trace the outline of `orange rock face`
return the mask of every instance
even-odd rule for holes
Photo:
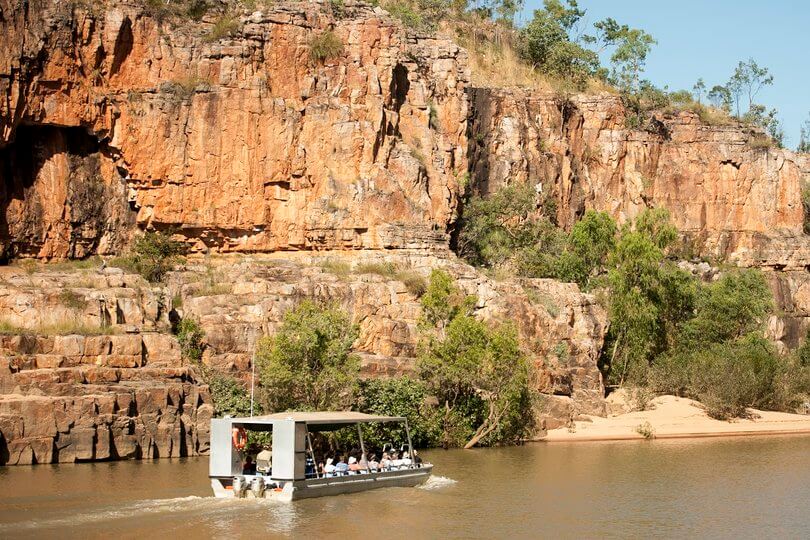
[[[210,22],[173,27],[150,18],[135,6],[113,3],[100,14],[57,2],[34,2],[29,19],[11,2],[3,0],[0,27],[5,36],[0,47],[0,95],[0,146],[18,155],[21,125],[60,126],[59,136],[76,136],[65,127],[81,127],[98,146],[92,175],[101,188],[116,192],[103,199],[129,205],[132,216],[119,212],[110,217],[122,221],[117,233],[101,230],[85,231],[69,216],[75,206],[68,192],[89,182],[76,176],[75,154],[53,142],[42,142],[45,155],[32,165],[16,167],[1,183],[15,187],[0,193],[0,219],[8,223],[8,233],[0,229],[0,238],[8,255],[58,257],[86,255],[73,237],[85,235],[91,251],[116,252],[133,220],[142,228],[175,229],[197,249],[260,251],[298,249],[420,248],[446,245],[445,231],[454,219],[458,181],[466,170],[467,71],[463,51],[450,41],[432,38],[410,38],[382,11],[366,6],[350,7],[346,18],[335,20],[316,3],[288,3],[241,19],[238,37],[213,40]],[[342,44],[342,50],[330,58],[314,58],[311,45],[330,31]]]
[[[484,194],[510,182],[529,181],[557,202],[557,223],[568,228],[587,208],[606,211],[622,222],[633,218],[645,208],[660,207],[669,209],[675,225],[693,241],[696,253],[747,265],[763,265],[801,267],[810,262],[810,251],[802,231],[801,180],[807,171],[801,156],[776,148],[761,149],[751,144],[758,134],[743,126],[706,126],[692,112],[654,118],[644,130],[626,128],[627,112],[618,96],[575,96],[565,101],[551,95],[532,95],[520,90],[473,89],[471,132],[477,143],[470,154],[473,183]]]

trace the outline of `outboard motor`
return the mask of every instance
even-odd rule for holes
[[[245,478],[241,476],[235,476],[233,479],[233,492],[235,498],[245,498],[247,487],[248,489],[248,484]]]
[[[259,477],[253,477],[251,484],[251,490],[255,498],[263,498],[265,490],[265,483],[263,478]]]

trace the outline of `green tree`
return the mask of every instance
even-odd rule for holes
[[[810,331],[805,333],[805,338],[801,345],[797,351],[797,356],[800,363],[802,367],[810,368]]]
[[[352,324],[347,314],[335,306],[321,306],[307,300],[285,314],[282,325],[273,337],[260,340],[257,348],[256,359],[260,377],[260,395],[265,412],[273,412],[293,409],[308,410],[347,410],[354,403],[359,382],[360,363],[358,357],[350,353],[351,347],[358,335],[358,327]]]
[[[713,106],[726,112],[730,112],[733,99],[730,91],[726,86],[720,85],[714,85],[707,95],[708,100]]]
[[[773,77],[769,72],[768,68],[759,66],[751,57],[747,62],[740,61],[726,86],[729,90],[733,98],[735,104],[736,116],[741,117],[740,103],[742,99],[747,97],[749,111],[754,104],[754,99],[762,88],[773,83]]]
[[[800,139],[796,151],[799,152],[806,153],[810,152],[810,119],[806,119],[803,123],[800,129]]]
[[[465,206],[460,225],[460,230],[457,241],[457,252],[473,265],[489,267],[516,267],[520,273],[527,274],[550,272],[549,268],[538,269],[542,261],[547,261],[545,254],[558,252],[561,245],[562,235],[538,209],[538,195],[536,189],[528,183],[516,183],[505,187],[490,196],[472,196]]]
[[[699,78],[693,86],[692,90],[695,101],[699,104],[701,104],[702,98],[706,91],[706,85],[703,79]]]
[[[672,340],[673,329],[679,328],[686,318],[694,296],[694,288],[690,286],[690,276],[665,259],[665,253],[677,237],[677,232],[669,222],[668,212],[661,210],[647,210],[637,217],[634,223],[624,227],[609,262],[608,282],[610,289],[609,314],[611,323],[603,363],[610,370],[612,378],[621,385],[628,379],[638,383],[643,382],[648,367],[653,358],[664,350]]]
[[[135,240],[131,257],[135,270],[151,282],[161,282],[166,274],[178,261],[178,257],[183,251],[183,243],[173,240],[169,235],[159,232],[147,232]]]
[[[697,298],[695,316],[684,325],[682,336],[679,341],[683,347],[691,349],[712,343],[718,343],[740,338],[748,334],[762,329],[766,319],[773,307],[772,295],[763,275],[760,271],[752,269],[730,271],[724,274],[715,282],[702,287]]]
[[[209,386],[209,388],[215,408],[215,417],[222,417],[226,415],[234,417],[245,417],[250,415],[250,396],[242,384],[234,378],[216,373],[211,370],[206,370],[207,373],[205,378]]]
[[[600,67],[597,53],[583,46],[584,42],[590,42],[592,38],[586,38],[582,43],[574,30],[586,11],[579,9],[576,0],[567,0],[567,7],[559,0],[544,0],[544,8],[535,10],[532,19],[521,32],[523,56],[535,67],[541,71],[558,77],[570,79],[581,85]]]
[[[432,339],[419,358],[419,372],[429,389],[439,400],[449,418],[463,408],[472,413],[474,431],[469,433],[465,448],[469,448],[481,442],[497,430],[510,436],[514,430],[504,428],[507,423],[521,418],[515,409],[526,403],[528,376],[528,366],[518,344],[517,335],[513,328],[507,326],[491,329],[484,323],[470,316],[461,315],[449,322],[444,339]]]
[[[464,448],[518,438],[527,428],[525,413],[529,403],[528,380],[528,364],[520,349],[515,329],[509,325],[491,327],[459,309],[454,309],[447,312],[452,318],[436,322],[434,329],[425,329],[425,337],[418,359],[418,370],[430,393],[436,397],[444,411],[442,421],[445,445],[455,444],[462,438],[467,440]],[[454,285],[445,295],[445,303],[458,306],[461,296]],[[442,276],[434,271],[431,282]]]
[[[627,25],[620,25],[613,18],[608,18],[593,25],[600,33],[600,40],[612,48],[611,61],[613,65],[612,76],[614,81],[620,88],[629,93],[638,93],[641,88],[641,80],[640,75],[643,71],[646,59],[656,41],[651,35],[640,29],[631,28]]]
[[[181,356],[185,359],[194,362],[200,362],[205,347],[204,344],[205,333],[199,323],[194,318],[184,318],[176,325],[175,332],[180,346]]]
[[[420,324],[423,328],[435,329],[442,336],[444,328],[448,322],[462,315],[470,315],[477,299],[473,296],[464,294],[456,285],[452,277],[445,270],[435,269],[431,272],[428,286],[420,301],[422,309]]]
[[[420,448],[437,446],[441,441],[440,416],[435,406],[430,405],[427,387],[423,381],[406,376],[401,377],[368,379],[361,382],[357,409],[365,413],[406,417],[408,421],[413,445]],[[364,441],[372,447],[381,447],[386,443],[396,444],[407,439],[404,427],[399,424],[378,424],[369,426],[364,432]]]
[[[558,272],[556,276],[564,280],[577,282],[583,289],[588,290],[592,279],[603,273],[609,255],[615,247],[617,227],[615,222],[608,213],[588,210],[583,217],[573,226],[567,241],[566,249],[557,262]]]

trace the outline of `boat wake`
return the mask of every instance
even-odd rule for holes
[[[123,520],[165,513],[175,514],[204,512],[209,515],[221,512],[230,512],[234,505],[266,505],[268,500],[242,499],[230,499],[210,497],[188,496],[169,499],[152,499],[137,501],[120,506],[101,508],[90,511],[70,514],[63,517],[0,524],[0,537],[6,532],[27,530],[46,529],[64,527],[74,527],[78,525],[85,525],[112,520]]]
[[[429,491],[441,489],[448,487],[457,483],[457,481],[453,479],[441,476],[431,475],[426,482],[418,487],[418,489],[429,490]]]

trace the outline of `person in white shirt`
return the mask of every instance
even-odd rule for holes
[[[325,472],[327,477],[331,477],[335,476],[336,466],[332,463],[334,462],[333,458],[328,458],[326,462],[326,464],[324,468],[324,472]]]
[[[262,450],[258,454],[256,458],[256,464],[257,472],[261,473],[266,475],[271,474],[272,466],[272,452],[269,446],[264,446]]]

